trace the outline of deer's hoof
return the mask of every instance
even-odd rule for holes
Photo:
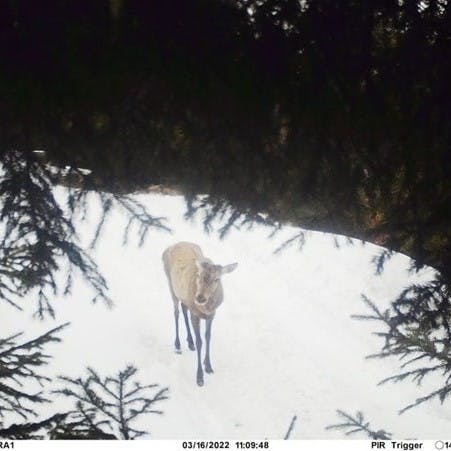
[[[175,352],[177,354],[182,354],[182,353],[181,349],[177,349],[176,347]]]
[[[191,351],[194,351],[195,350],[195,346],[194,343],[188,343],[188,346]]]
[[[205,372],[210,374],[214,373],[213,368],[212,370],[211,366],[205,366]]]
[[[198,378],[197,383],[197,385],[200,387],[204,385],[204,383],[203,379],[199,380]]]

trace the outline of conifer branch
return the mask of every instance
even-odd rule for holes
[[[94,292],[92,301],[103,300],[107,306],[112,306],[112,301],[108,295],[108,286],[97,265],[88,252],[81,247],[75,228],[75,220],[86,219],[88,212],[87,208],[88,194],[82,183],[85,177],[79,169],[70,167],[63,169],[52,166],[32,154],[16,151],[11,151],[4,154],[1,162],[0,197],[0,299],[17,309],[21,309],[20,300],[26,295],[32,293],[36,295],[37,306],[36,315],[40,318],[47,316],[54,317],[56,313],[51,300],[60,294],[66,295],[70,293],[75,271],[79,272],[84,280]],[[165,224],[165,218],[152,216],[147,210],[145,206],[129,195],[99,192],[94,194],[100,199],[102,211],[89,247],[91,251],[96,245],[106,224],[107,218],[114,208],[119,208],[124,211],[129,221],[124,232],[124,243],[128,239],[132,226],[136,225],[140,245],[142,245],[150,229],[170,230]],[[78,187],[74,188],[69,182],[62,202],[55,194],[54,187],[73,178],[78,181]],[[66,266],[68,270],[65,283],[60,287],[55,277],[61,266]]]
[[[38,369],[48,364],[51,357],[44,352],[44,348],[48,343],[61,341],[57,334],[69,324],[66,323],[49,331],[42,335],[34,339],[18,344],[18,340],[22,337],[22,333],[15,334],[0,341],[0,416],[4,416],[4,412],[12,412],[21,416],[22,418],[27,419],[30,415],[35,416],[36,414],[33,408],[33,404],[37,404],[49,402],[48,398],[44,396],[42,391],[31,393],[23,389],[25,381],[33,380],[42,388],[44,384],[50,381],[50,378],[38,372]]]
[[[380,352],[367,356],[367,358],[380,358],[397,357],[402,371],[380,381],[379,385],[390,382],[395,383],[410,380],[420,386],[426,376],[439,373],[444,379],[443,386],[417,399],[400,410],[399,414],[430,400],[437,399],[442,403],[449,398],[451,374],[451,334],[449,320],[451,311],[449,286],[440,275],[436,274],[434,278],[427,283],[419,284],[413,284],[403,290],[391,304],[391,308],[382,313],[372,301],[362,295],[363,300],[372,313],[368,315],[352,315],[354,319],[369,320],[374,320],[382,324],[385,330],[375,333],[384,339],[384,343]]]
[[[341,410],[336,410],[338,416],[344,420],[344,422],[328,426],[324,429],[329,430],[341,430],[346,431],[344,435],[350,435],[361,432],[366,434],[370,438],[374,440],[388,440],[391,438],[392,434],[385,431],[381,429],[376,431],[371,427],[369,422],[365,421],[364,416],[362,412],[357,412],[355,417]]]
[[[289,439],[292,432],[294,428],[295,423],[297,419],[297,417],[298,416],[294,415],[291,421],[288,429],[284,437],[284,440],[288,440]]]
[[[58,413],[42,421],[20,424],[13,424],[6,428],[0,430],[0,438],[11,440],[32,439],[43,439],[47,438],[47,433],[57,427],[66,418],[68,414],[64,413]]]
[[[82,409],[88,411],[102,419],[103,423],[98,423],[97,426],[107,425],[123,439],[133,439],[148,433],[144,431],[136,429],[131,425],[138,417],[144,414],[163,414],[161,410],[155,410],[154,405],[168,398],[168,388],[161,388],[155,393],[150,393],[159,386],[156,384],[144,385],[132,380],[137,372],[135,366],[130,365],[113,377],[101,378],[95,370],[88,368],[88,377],[84,379],[80,378],[74,379],[60,375],[59,380],[67,386],[53,392],[76,400],[76,405],[78,410]]]

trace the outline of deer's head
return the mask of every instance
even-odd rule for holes
[[[207,261],[196,261],[197,269],[196,292],[194,302],[197,307],[206,314],[211,314],[211,308],[215,306],[215,295],[221,283],[221,276],[231,272],[237,268],[237,263],[230,264],[225,266],[217,265]]]

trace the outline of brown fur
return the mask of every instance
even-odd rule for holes
[[[200,247],[194,243],[180,242],[165,249],[162,257],[165,271],[168,281],[170,291],[173,298],[176,330],[176,339],[175,343],[176,351],[180,351],[179,331],[178,327],[179,309],[179,303],[181,303],[185,320],[189,348],[195,350],[189,326],[188,311],[190,312],[191,323],[195,333],[198,360],[197,381],[198,385],[203,385],[203,373],[200,361],[202,342],[200,335],[200,319],[206,320],[206,329],[205,338],[206,342],[205,371],[209,373],[213,372],[210,362],[209,350],[211,326],[216,310],[223,301],[223,290],[220,278],[222,274],[233,271],[237,264],[225,266],[216,265],[202,254]]]
[[[196,261],[210,263],[211,261],[203,256],[202,252],[199,246],[193,243],[185,242],[180,242],[164,250],[163,259],[165,271],[171,289],[175,297],[174,302],[179,301],[188,308],[189,311],[199,317],[205,319],[210,316],[213,316],[217,307],[221,304],[223,300],[221,283],[218,286],[217,294],[207,306],[201,310],[195,303],[196,279],[198,272]]]

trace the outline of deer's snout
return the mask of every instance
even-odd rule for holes
[[[196,302],[199,304],[204,304],[206,302],[206,298],[202,295],[198,295],[196,298]]]

